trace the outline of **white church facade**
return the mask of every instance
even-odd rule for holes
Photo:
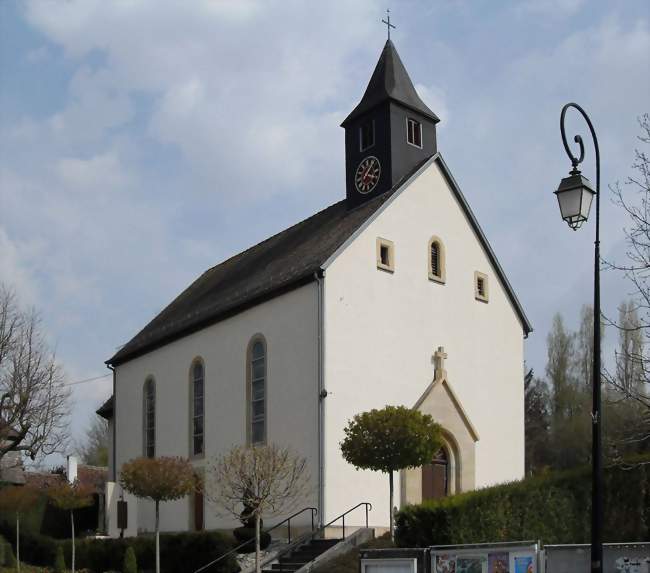
[[[109,419],[112,431],[108,521],[109,533],[117,534],[115,505],[121,494],[118,483],[121,464],[135,457],[166,455],[190,457],[199,477],[212,458],[239,444],[273,443],[290,446],[306,458],[313,488],[304,505],[317,507],[323,524],[360,502],[372,502],[371,525],[385,526],[389,523],[388,480],[384,474],[356,470],[342,459],[339,446],[345,425],[355,414],[387,405],[406,405],[430,414],[443,426],[445,445],[431,465],[401,473],[395,504],[402,505],[524,477],[524,426],[523,343],[531,327],[503,271],[437,147],[435,128],[438,118],[419,98],[393,45],[388,40],[360,104],[342,124],[346,131],[347,198],[205,272],[107,362],[114,371],[114,395],[99,413]],[[161,505],[161,530],[172,531],[233,527],[237,524],[218,515],[201,496]],[[128,534],[153,529],[153,510],[147,503],[130,500]],[[363,513],[349,515],[347,523],[363,522]]]

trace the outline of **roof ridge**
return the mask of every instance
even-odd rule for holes
[[[346,201],[348,199],[343,199],[325,207],[313,214],[274,234],[256,243],[245,249],[234,254],[204,271],[200,277],[236,258],[243,255],[275,238],[284,233],[286,233],[304,223],[316,217],[326,211]]]

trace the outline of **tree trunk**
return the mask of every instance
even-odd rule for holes
[[[155,524],[156,546],[156,573],[160,573],[160,556],[159,533],[159,501],[155,500]]]
[[[390,499],[389,515],[390,523],[390,537],[394,542],[394,531],[393,508],[393,472],[392,469],[389,473],[389,477]]]
[[[70,510],[71,518],[72,540],[71,539],[72,547],[72,552],[71,569],[72,573],[75,573],[75,534],[74,519],[74,515],[73,510]]]
[[[260,519],[259,512],[256,512],[255,516],[256,538],[255,557],[256,569],[256,573],[261,573],[260,558]]]
[[[19,541],[20,525],[19,512],[16,512],[16,556],[17,572],[20,573],[20,539]]]

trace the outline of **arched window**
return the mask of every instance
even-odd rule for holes
[[[192,364],[190,380],[191,386],[191,454],[195,456],[204,454],[204,396],[205,392],[204,377],[204,367],[202,361],[197,360]]]
[[[248,436],[250,444],[262,444],[266,442],[266,362],[267,355],[265,341],[261,338],[255,338],[252,342],[249,348],[248,373],[248,412],[247,418],[249,422]]]
[[[437,282],[444,283],[446,278],[445,263],[445,250],[443,242],[437,237],[433,237],[429,240],[428,249],[428,273],[430,279]]]
[[[155,402],[155,383],[153,378],[148,378],[145,382],[143,392],[143,444],[144,456],[150,458],[155,457],[155,436],[156,432],[155,425],[156,421]]]

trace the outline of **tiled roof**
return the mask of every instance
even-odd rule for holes
[[[406,175],[390,190],[353,208],[344,199],[312,216],[206,271],[178,296],[109,360],[107,364],[118,365],[285,292],[314,280],[326,261],[391,198],[396,191],[429,161],[436,161],[467,217],[478,238],[494,266],[521,321],[526,335],[532,328],[509,282],[467,202],[441,156],[425,159]],[[99,409],[98,414],[107,406],[108,402]]]
[[[352,209],[345,200],[340,201],[310,217],[208,270],[197,279],[113,356],[106,363],[113,365],[120,364],[180,337],[286,291],[311,281],[324,263],[394,192],[409,177],[423,165],[424,161],[388,191]]]

